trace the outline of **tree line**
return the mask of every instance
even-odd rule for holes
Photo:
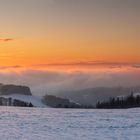
[[[107,101],[99,102],[96,104],[96,108],[103,109],[114,109],[127,108],[140,107],[140,95],[134,96],[133,93],[133,91],[131,94],[126,97],[123,97],[111,98]]]

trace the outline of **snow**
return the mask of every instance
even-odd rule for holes
[[[42,97],[38,96],[32,96],[26,95],[13,94],[11,95],[0,96],[3,97],[8,98],[12,97],[10,98],[15,99],[30,103],[30,102],[36,107],[46,107],[46,105],[42,103]]]
[[[32,108],[4,107],[0,107],[0,139],[5,140],[62,140],[140,140],[140,108],[135,109],[115,110],[103,110],[89,109],[91,110],[85,109],[64,109],[42,108]]]

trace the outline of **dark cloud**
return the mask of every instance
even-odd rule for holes
[[[12,38],[0,38],[0,42],[7,42],[15,40]]]

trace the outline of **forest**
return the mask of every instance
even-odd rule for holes
[[[100,102],[100,101],[96,104],[96,108],[101,109],[114,109],[129,108],[140,107],[140,95],[134,96],[133,91],[131,94],[126,97],[123,97],[111,98],[107,101],[104,101]]]

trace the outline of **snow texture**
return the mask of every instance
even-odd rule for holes
[[[113,110],[100,110],[90,109],[92,110],[84,109],[64,109],[42,108],[31,108],[9,107],[0,107],[0,140],[140,140],[140,109]]]

